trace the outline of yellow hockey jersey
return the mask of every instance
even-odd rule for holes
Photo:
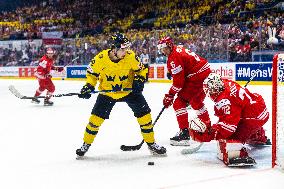
[[[96,85],[99,80],[99,85],[98,90],[114,90],[120,92],[116,92],[102,93],[114,99],[118,99],[127,96],[131,91],[120,91],[127,88],[132,88],[132,84],[134,79],[134,76],[137,75],[141,76],[145,78],[148,71],[140,62],[138,58],[136,57],[134,52],[130,50],[127,51],[125,57],[117,63],[111,61],[108,55],[109,49],[102,51],[94,57],[90,63],[87,68],[87,72],[86,74],[87,80],[86,82],[96,87]]]

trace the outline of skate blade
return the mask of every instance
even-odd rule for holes
[[[53,104],[44,104],[44,106],[53,106]]]
[[[228,167],[251,167],[255,165],[257,163],[241,163],[237,164],[229,164]]]
[[[77,154],[76,160],[81,160],[86,159],[84,157],[86,156],[78,156]]]
[[[170,145],[175,146],[191,146],[191,144],[190,140],[186,141],[179,141],[181,142],[174,141],[170,141]]]
[[[31,101],[31,103],[36,104],[40,104],[40,102]]]
[[[167,157],[167,153],[161,154],[159,154],[155,152],[150,151],[151,155],[155,157]]]

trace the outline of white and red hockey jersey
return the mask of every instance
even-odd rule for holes
[[[39,79],[46,79],[49,74],[50,76],[50,71],[54,69],[55,67],[53,66],[54,62],[54,60],[49,58],[45,55],[39,60],[39,64],[37,68],[36,67],[35,76]]]
[[[233,81],[223,79],[224,84],[226,89],[220,93],[215,99],[211,97],[215,101],[214,111],[215,109],[215,114],[219,119],[219,121],[211,127],[217,130],[216,134],[215,139],[224,139],[228,138],[235,132],[241,121],[251,120],[256,124],[264,124],[261,122],[268,119],[269,115],[264,101],[261,95],[254,93],[252,93],[246,88],[241,87],[239,84]]]
[[[211,70],[207,60],[201,57],[187,49],[186,49],[181,46],[173,46],[173,49],[171,53],[168,57],[167,64],[167,68],[173,79],[173,84],[169,92],[169,94],[175,95],[177,93],[181,91],[186,81],[192,82],[200,80],[204,77],[202,73],[207,70]],[[202,79],[201,83],[204,80]]]

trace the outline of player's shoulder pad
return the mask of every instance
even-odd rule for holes
[[[126,52],[128,55],[135,54],[133,50],[127,50]]]
[[[100,52],[96,55],[97,59],[102,59],[107,56],[109,49],[105,50],[104,50]]]
[[[130,60],[133,60],[134,59],[138,62],[140,62],[140,58],[135,54],[135,52],[131,50],[127,50],[126,54],[126,58]]]
[[[225,106],[229,105],[230,107],[231,103],[229,99],[223,99],[215,103],[215,105],[218,110]]]

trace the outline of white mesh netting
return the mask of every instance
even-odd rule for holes
[[[277,96],[277,129],[276,134],[277,132],[276,143],[276,147],[277,145],[276,152],[276,164],[284,168],[284,54],[279,54],[278,57],[278,71]]]

